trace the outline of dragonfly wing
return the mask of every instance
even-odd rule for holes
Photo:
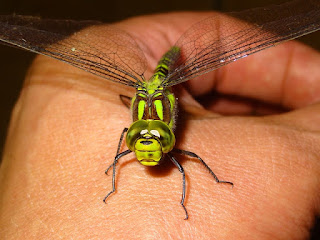
[[[11,16],[0,16],[0,41],[7,44],[16,46],[30,51],[48,56],[60,60],[104,78],[112,81],[135,87],[143,80],[143,74],[146,68],[146,59],[142,52],[134,40],[126,33],[120,30],[107,25],[103,25],[98,22],[90,21],[54,20],[47,20],[35,17],[13,15]]]
[[[285,41],[293,39],[320,29],[320,2],[317,0],[299,0],[290,2],[280,5],[274,5],[267,7],[252,9],[236,13],[225,14],[217,14],[198,23],[193,26],[182,35],[175,45],[180,48],[181,53],[176,62],[169,67],[169,73],[162,85],[167,87],[175,85],[211,71],[242,58]]]

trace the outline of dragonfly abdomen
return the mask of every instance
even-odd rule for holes
[[[154,73],[154,76],[157,75],[161,78],[164,79],[167,77],[168,73],[173,66],[180,55],[180,48],[175,46],[173,46],[170,50],[165,53],[159,61]]]

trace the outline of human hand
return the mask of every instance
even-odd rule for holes
[[[198,79],[187,82],[188,91],[197,97],[215,90],[222,97],[207,105],[216,112],[248,115],[226,117],[205,110],[180,86],[177,92],[187,117],[182,125],[178,126],[178,137],[177,147],[195,152],[204,159],[221,180],[233,181],[235,187],[217,184],[207,171],[197,161],[181,157],[177,157],[185,169],[187,177],[187,195],[186,204],[190,218],[184,222],[184,213],[179,203],[181,195],[181,176],[171,163],[151,169],[139,165],[134,156],[130,155],[121,160],[117,169],[117,191],[103,204],[102,199],[111,189],[111,177],[104,176],[104,171],[113,159],[121,131],[130,124],[130,113],[119,99],[119,94],[133,96],[132,89],[108,82],[99,83],[99,78],[55,60],[44,57],[37,57],[29,71],[26,82],[13,113],[1,169],[1,235],[6,239],[55,239],[59,238],[94,239],[150,238],[203,239],[305,239],[316,215],[320,210],[319,181],[320,172],[319,151],[320,89],[319,53],[299,43],[290,42],[243,59],[204,76],[199,84]],[[146,54],[151,69],[163,54],[191,24],[204,18],[211,13],[181,13],[140,17],[121,22],[115,25],[131,34]],[[273,115],[255,116],[267,112],[278,113]],[[234,101],[228,95],[241,97]],[[279,113],[279,109],[290,109],[290,111]],[[267,104],[261,104],[257,105],[256,100]]]

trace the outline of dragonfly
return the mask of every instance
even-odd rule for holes
[[[112,190],[102,199],[105,203],[108,197],[116,191],[116,167],[119,160],[130,153],[134,152],[137,159],[143,166],[156,166],[162,163],[165,158],[169,159],[180,172],[182,176],[182,195],[180,203],[185,213],[185,219],[189,218],[185,203],[186,182],[184,169],[176,158],[177,154],[197,159],[209,172],[216,182],[233,186],[233,182],[220,180],[204,160],[194,152],[175,148],[176,139],[174,133],[177,123],[177,101],[171,88],[176,85],[194,78],[262,50],[316,31],[320,29],[320,0],[295,0],[281,4],[230,13],[221,18],[217,13],[191,26],[163,56],[159,61],[154,73],[150,79],[146,79],[144,75],[148,64],[145,55],[133,38],[125,32],[110,26],[104,28],[106,38],[97,45],[92,41],[92,37],[99,37],[98,33],[81,34],[81,30],[104,23],[91,21],[54,20],[26,16],[12,15],[0,16],[0,39],[2,43],[54,58],[101,77],[102,80],[111,81],[134,88],[136,92],[132,98],[128,98],[133,122],[129,128],[123,128],[113,162],[107,169],[105,173],[112,169]],[[234,22],[234,27],[220,33],[216,26],[218,20],[220,25]],[[121,152],[121,145],[125,141],[128,149]]]

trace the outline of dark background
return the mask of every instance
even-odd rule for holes
[[[111,1],[107,0],[54,0],[0,0],[0,14],[15,14],[39,16],[46,18],[51,18],[89,20],[98,20],[106,22],[112,22],[138,15],[162,12],[187,10],[194,11],[212,10],[229,11],[235,11],[277,3],[285,2],[285,0],[262,0],[258,1],[254,0],[195,0],[162,0],[158,1],[146,0],[115,0]],[[3,146],[12,109],[21,89],[26,71],[34,56],[34,54],[17,49],[0,45],[0,69],[1,73],[0,82],[0,154],[2,155]],[[298,39],[310,45],[320,51],[320,31]],[[318,218],[317,227],[313,230],[317,233],[312,237],[313,240],[320,239],[320,226]]]

